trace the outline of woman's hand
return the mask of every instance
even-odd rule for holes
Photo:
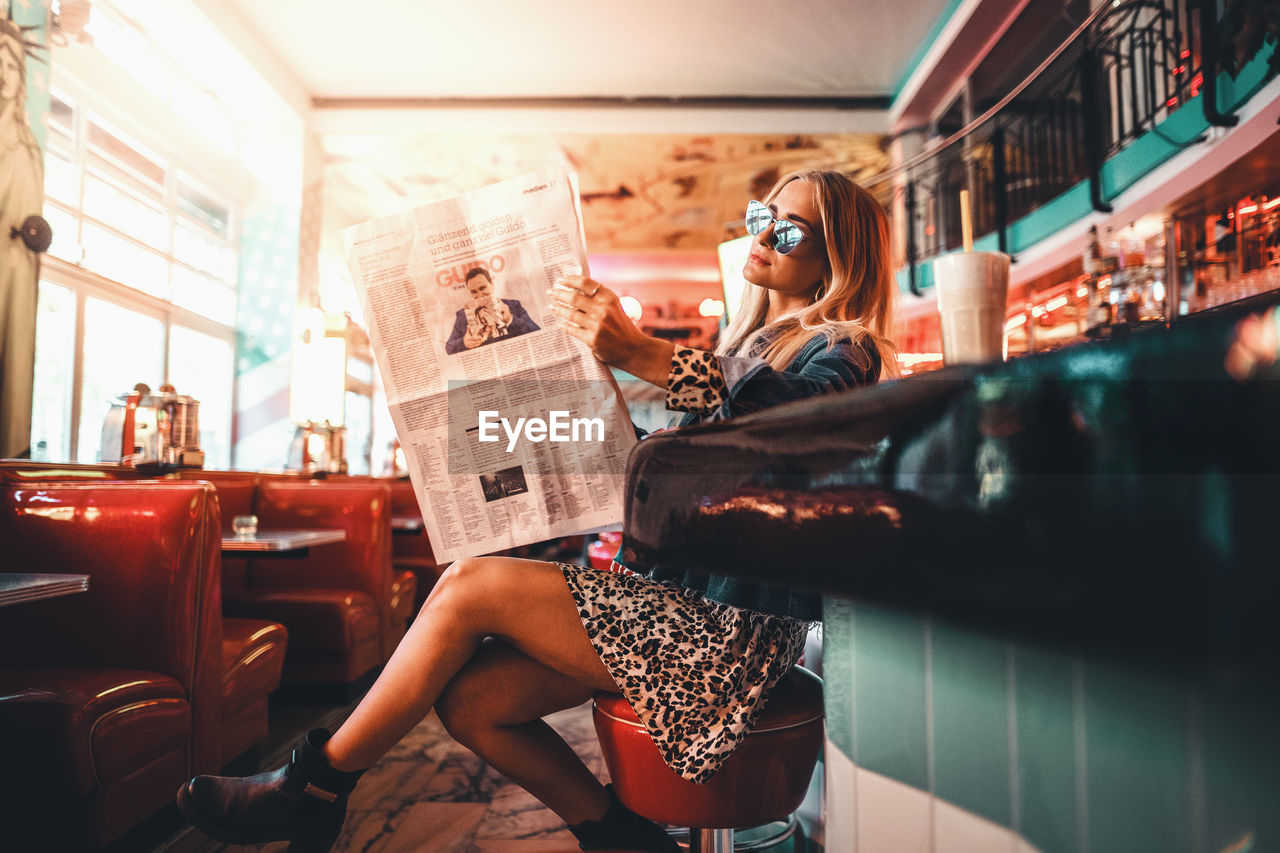
[[[599,360],[661,387],[666,388],[674,348],[672,344],[643,334],[625,313],[616,293],[587,276],[571,276],[560,280],[548,293],[552,298],[553,311],[564,321],[564,331],[588,345]]]

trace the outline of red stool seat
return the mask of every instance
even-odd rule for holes
[[[599,535],[588,547],[588,558],[591,567],[599,570],[606,571],[610,570],[613,559],[619,548],[622,537],[621,533],[615,532],[606,532]]]
[[[809,786],[823,740],[822,680],[798,665],[772,689],[756,726],[706,785],[686,781],[667,766],[646,730],[622,695],[601,692],[595,696],[593,717],[601,747],[617,796],[628,808],[655,821],[698,829],[725,829],[757,825],[787,818],[801,805]]]

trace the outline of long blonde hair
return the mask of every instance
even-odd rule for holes
[[[762,287],[746,283],[737,314],[724,333],[717,354],[756,354],[778,370],[785,369],[817,332],[826,336],[829,346],[847,337],[856,348],[868,336],[880,355],[882,373],[897,375],[896,350],[889,337],[893,324],[897,289],[892,270],[887,216],[879,202],[842,172],[830,170],[802,170],[783,176],[763,200],[768,205],[790,181],[805,181],[814,189],[827,256],[826,272],[813,302],[805,308],[782,317],[767,325],[768,291]],[[751,351],[765,343],[759,354]]]

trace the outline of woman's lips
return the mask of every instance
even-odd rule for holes
[[[768,265],[768,263],[760,254],[753,252],[749,254],[749,260],[756,263],[763,265]]]

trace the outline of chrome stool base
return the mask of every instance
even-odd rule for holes
[[[798,830],[798,820],[792,815],[782,820],[756,826],[737,829],[672,829],[667,832],[683,847],[694,853],[748,853],[769,848],[790,838]]]

